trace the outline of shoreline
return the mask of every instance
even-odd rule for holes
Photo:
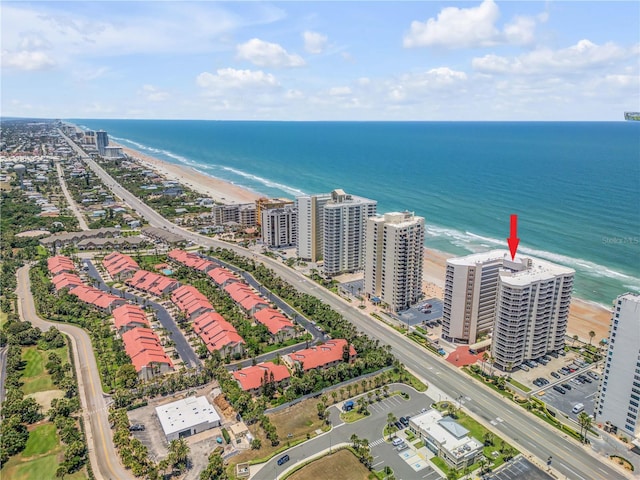
[[[170,180],[177,181],[204,195],[208,196],[220,203],[232,204],[237,203],[251,203],[264,196],[248,189],[201,172],[190,166],[177,164],[151,156],[134,149],[115,142],[110,142],[116,146],[122,147],[124,152],[134,160],[154,170],[159,174]],[[597,344],[602,338],[607,338],[611,319],[611,311],[604,306],[592,301],[572,296],[567,332],[569,336],[578,335],[579,339],[588,342],[590,330],[596,333],[594,339]],[[423,272],[423,287],[426,295],[442,299],[446,266],[446,260],[456,256],[439,250],[431,249],[425,246],[423,252],[424,265]]]

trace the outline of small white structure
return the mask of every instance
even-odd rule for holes
[[[441,458],[445,460],[450,467],[458,469],[475,463],[476,457],[482,453],[483,445],[478,441],[468,435],[469,431],[448,416],[444,417],[435,408],[409,419],[409,429],[424,441],[426,447]]]
[[[221,421],[220,417],[212,405],[207,400],[205,396],[199,397],[190,397],[164,405],[156,407],[156,412],[159,419],[168,442],[181,438],[184,438],[221,425]]]

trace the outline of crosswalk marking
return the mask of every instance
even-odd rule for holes
[[[384,438],[380,438],[376,440],[369,443],[369,448],[371,448],[381,444],[384,443]]]

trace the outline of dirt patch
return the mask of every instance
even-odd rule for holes
[[[217,395],[213,400],[217,410],[223,418],[223,422],[231,420],[235,420],[236,416],[236,412],[223,395]]]
[[[51,403],[53,399],[60,398],[64,397],[64,391],[55,389],[57,390],[49,390],[26,395],[26,397],[31,397],[35,399],[38,404],[42,406],[42,411],[45,415],[49,411],[51,407]]]
[[[324,457],[309,464],[289,477],[290,480],[315,480],[319,478],[326,478],[346,480],[366,480],[371,472],[360,463],[356,457],[349,450],[342,450],[329,456]]]
[[[279,438],[283,441],[289,440],[294,441],[302,438],[306,438],[307,433],[314,435],[316,430],[322,428],[324,423],[318,416],[316,404],[321,400],[311,398],[273,414],[269,415],[271,421],[276,428]]]

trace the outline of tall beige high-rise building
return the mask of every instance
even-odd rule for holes
[[[281,208],[272,208],[262,209],[261,229],[262,239],[265,245],[271,248],[291,247],[296,245],[297,241],[297,230],[298,226],[297,217],[297,210],[295,206],[289,204]]]
[[[628,436],[640,440],[640,337],[640,294],[626,293],[618,297],[615,302],[608,342],[608,349],[603,372],[595,405],[595,417],[599,423],[607,422],[618,428],[618,432],[623,432]]]
[[[378,297],[395,311],[404,310],[419,300],[422,293],[423,253],[425,230],[425,221],[423,217],[416,216],[411,212],[393,212],[378,216],[368,218],[365,239],[365,260],[364,291],[370,297]]]
[[[307,195],[296,197],[296,205],[298,213],[297,255],[300,259],[316,262],[322,259],[323,251],[324,206],[331,198],[331,194],[317,194],[315,195]]]
[[[447,260],[442,336],[445,340],[471,344],[477,342],[482,335],[491,335],[491,353],[497,366],[506,370],[520,365],[524,360],[538,358],[549,352],[563,349],[573,285],[574,270],[542,260],[517,256],[513,261],[508,251],[496,250]]]

